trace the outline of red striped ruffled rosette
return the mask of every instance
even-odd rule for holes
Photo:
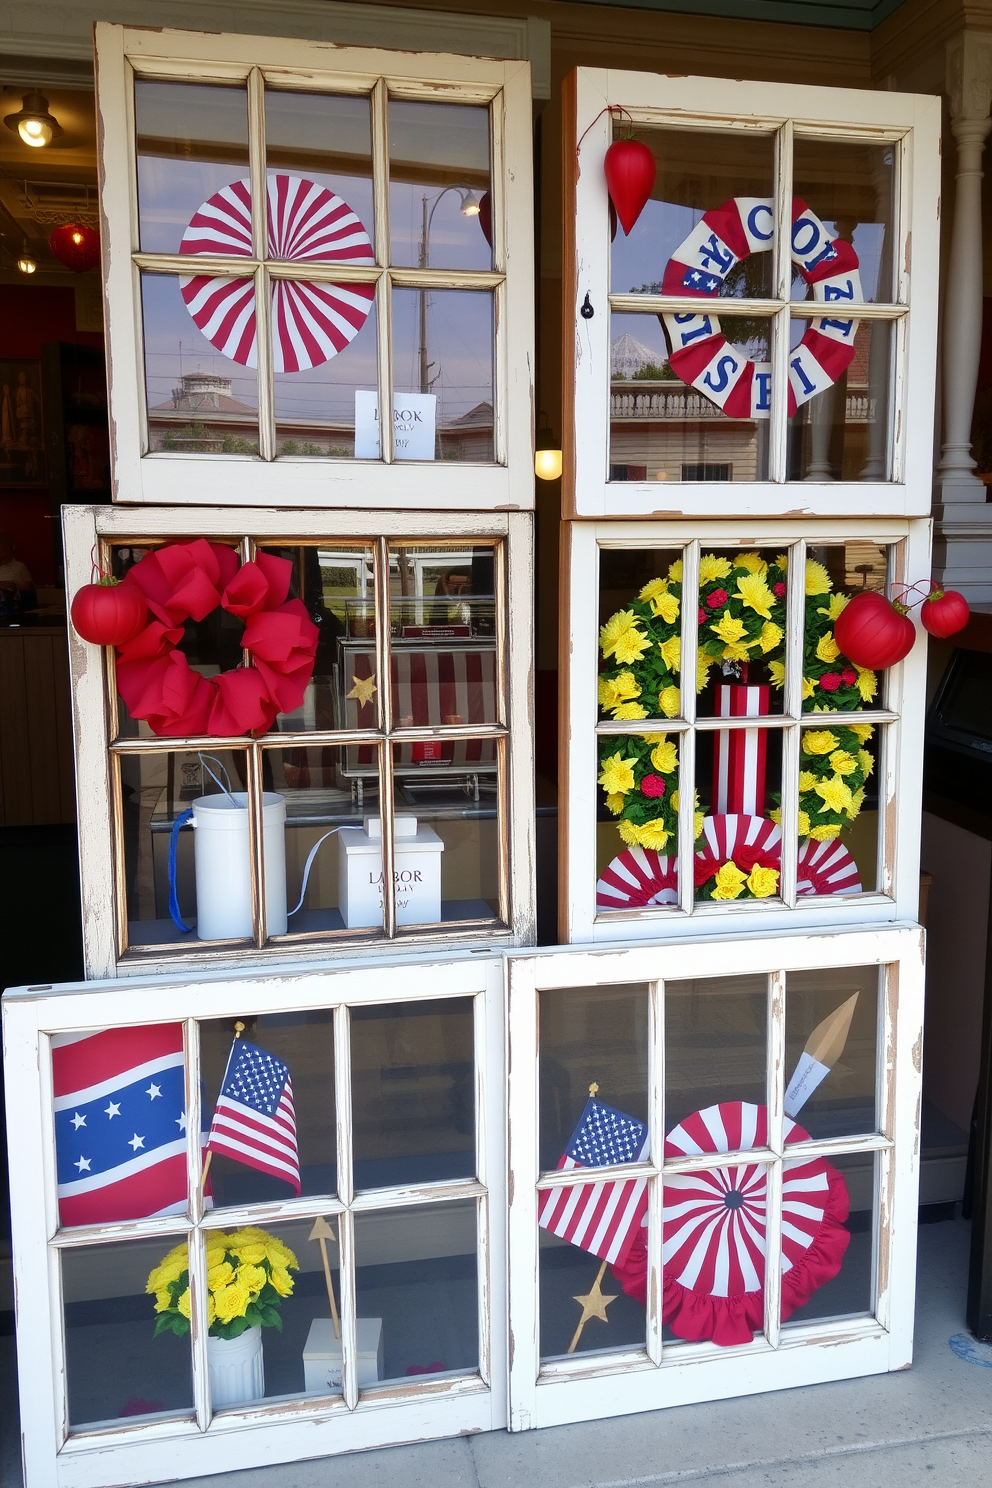
[[[858,866],[848,849],[838,839],[822,842],[807,838],[800,841],[797,872],[797,894],[804,895],[846,893],[863,893]]]
[[[721,813],[705,816],[696,855],[695,876],[697,885],[704,882],[723,864],[732,861],[746,874],[756,864],[779,868],[781,853],[781,831],[778,824],[765,817],[749,814]]]
[[[596,903],[598,911],[633,909],[653,905],[678,904],[677,858],[659,854],[656,850],[634,846],[626,849],[616,856],[604,871],[596,886]]]

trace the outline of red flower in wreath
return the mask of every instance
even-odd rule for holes
[[[118,649],[117,686],[132,718],[146,720],[155,734],[168,737],[191,735],[227,736],[266,733],[279,714],[300,707],[313,671],[319,632],[299,599],[287,599],[292,570],[290,561],[260,552],[253,561],[241,564],[234,549],[202,539],[166,545],[149,554],[126,574],[122,584],[135,586],[146,598],[150,622],[130,641]],[[186,620],[200,621],[218,607],[246,621],[241,646],[252,655],[252,663],[209,678],[192,669],[178,646]]]

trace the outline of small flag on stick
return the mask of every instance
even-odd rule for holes
[[[644,1177],[631,1177],[551,1189],[542,1195],[538,1215],[539,1225],[563,1239],[614,1265],[623,1261],[640,1226],[647,1207],[647,1185]],[[594,1084],[569,1143],[558,1164],[559,1171],[639,1162],[647,1151],[648,1131],[645,1124],[596,1099],[598,1085]]]
[[[210,1152],[217,1152],[290,1183],[298,1197],[301,1191],[296,1125],[290,1074],[287,1065],[262,1049],[237,1036],[232,1045],[225,1074],[211,1124],[207,1145]]]
[[[813,1029],[808,1039],[784,1097],[784,1108],[787,1115],[794,1118],[798,1112],[825,1078],[842,1053],[847,1041],[859,993],[855,993]]]

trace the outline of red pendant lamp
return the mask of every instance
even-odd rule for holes
[[[82,273],[94,268],[100,261],[100,240],[97,230],[82,223],[70,222],[56,227],[49,237],[49,248],[58,261],[74,272]]]

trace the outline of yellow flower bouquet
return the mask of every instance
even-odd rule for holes
[[[208,1336],[230,1340],[238,1337],[252,1326],[282,1328],[280,1309],[282,1299],[293,1292],[294,1282],[289,1272],[300,1268],[294,1253],[269,1232],[256,1228],[245,1228],[230,1234],[210,1230],[206,1242]],[[149,1275],[145,1292],[155,1297],[155,1336],[169,1330],[181,1337],[189,1334],[191,1302],[187,1245],[185,1241],[168,1253]]]

